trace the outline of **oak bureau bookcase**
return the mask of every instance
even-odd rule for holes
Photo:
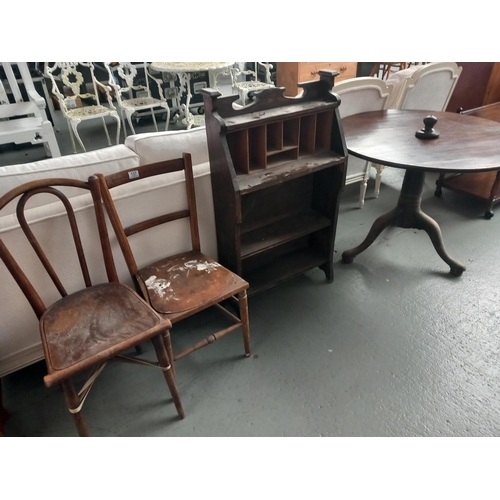
[[[328,281],[333,281],[333,253],[340,194],[345,182],[347,159],[347,151],[338,109],[340,99],[331,91],[338,72],[321,70],[320,80],[303,83],[303,94],[295,98],[285,97],[283,88],[272,88],[255,93],[252,103],[244,107],[232,106],[238,95],[223,96],[213,89],[203,89],[217,236],[219,262],[250,282],[249,296],[262,291],[315,267],[321,267]]]

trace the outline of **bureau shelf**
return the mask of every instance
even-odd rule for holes
[[[247,232],[242,231],[241,240],[241,258],[244,259],[266,251],[272,248],[297,239],[303,236],[328,227],[331,225],[331,220],[315,212],[311,211],[310,212],[302,213],[288,217]]]
[[[303,94],[296,98],[285,97],[282,88],[267,89],[255,94],[253,102],[247,106],[237,108],[232,105],[238,96],[224,96],[212,89],[203,89],[206,126],[217,233],[219,262],[250,282],[249,295],[261,292],[318,266],[324,271],[328,281],[333,281],[333,251],[340,193],[344,185],[347,160],[347,153],[338,111],[339,100],[332,90],[336,72],[323,72],[319,81],[305,84]]]

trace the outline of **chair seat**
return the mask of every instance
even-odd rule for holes
[[[200,252],[191,251],[161,260],[154,264],[140,270],[138,274],[148,292],[152,306],[158,313],[170,315],[181,314],[194,308],[201,310],[213,303],[217,303],[248,288],[248,283],[244,280],[215,261]],[[168,318],[172,321],[176,318]]]
[[[47,309],[40,320],[40,330],[44,346],[46,360],[49,373],[55,370],[62,370],[90,358],[102,354],[102,362],[120,352],[116,344],[132,339],[157,325],[161,320],[133,290],[124,285],[116,283],[105,283],[86,288],[62,298]],[[157,335],[157,331],[151,335]]]
[[[263,89],[270,88],[274,87],[274,85],[265,83],[264,82],[254,81],[242,81],[244,82],[239,82],[235,84],[238,88],[243,89],[251,90],[256,89]]]
[[[6,104],[2,104],[0,107],[0,119],[4,118],[8,118],[19,117],[30,115],[39,115],[39,108],[32,102],[16,102],[18,103]]]
[[[141,97],[132,99],[122,100],[122,104],[123,108],[133,108],[135,109],[148,108],[152,106],[159,106],[166,105],[166,102],[152,97]]]
[[[11,135],[12,133],[24,131],[29,130],[37,130],[42,128],[44,120],[40,117],[30,117],[26,118],[18,118],[10,120],[0,121],[0,134],[7,134]]]
[[[66,114],[68,118],[73,119],[91,117],[95,116],[112,114],[116,114],[116,111],[101,105],[94,105],[92,106],[88,106],[77,108],[67,110]]]

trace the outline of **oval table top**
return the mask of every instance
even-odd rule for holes
[[[176,73],[207,71],[226,68],[232,66],[235,62],[152,62],[150,66],[155,70],[160,71],[171,72]]]
[[[432,171],[465,172],[496,170],[500,168],[500,123],[494,121],[458,113],[421,110],[396,110],[366,112],[346,117],[342,121],[347,148],[352,155],[377,163],[398,168],[412,168]],[[423,119],[430,114],[438,119],[434,129],[441,135],[434,139],[420,139],[415,136],[415,132],[424,128]]]

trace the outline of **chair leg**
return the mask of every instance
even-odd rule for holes
[[[244,341],[245,356],[249,357],[251,353],[250,342],[250,329],[249,325],[248,302],[246,290],[239,293],[238,298],[240,314],[240,318],[242,322],[243,341]]]
[[[48,121],[47,124],[44,128],[44,134],[46,141],[44,144],[46,148],[48,148],[50,156],[53,158],[61,156],[59,146],[51,125]]]
[[[119,140],[121,129],[121,122],[120,118],[117,113],[110,116],[114,117],[117,123],[116,143],[117,145],[120,144],[120,138]]]
[[[74,136],[75,136],[75,133],[72,124],[69,120],[67,120],[70,138],[71,140],[73,152],[74,153],[76,154],[77,152]]]
[[[79,436],[84,437],[89,437],[90,435],[88,427],[85,419],[82,414],[80,410],[73,412],[70,410],[75,410],[79,407],[81,402],[79,397],[72,382],[68,379],[60,383],[65,398],[67,406],[70,411],[77,429]]]
[[[151,108],[151,112],[152,118],[155,128],[156,132],[160,131],[158,129],[156,118],[155,116],[155,112],[154,108]]]
[[[165,131],[169,131],[168,130],[170,119],[170,109],[168,106],[164,108],[166,111],[167,117],[166,115],[166,120]]]
[[[131,130],[132,134],[134,134],[136,133],[134,127],[133,128],[132,116],[134,112],[130,112],[127,110],[125,111],[126,115],[127,121]]]
[[[168,331],[162,335],[167,352],[167,354],[171,364],[171,368],[174,378],[176,377],[173,348],[171,338],[170,332]]]
[[[361,181],[360,185],[360,189],[359,206],[360,210],[364,206],[365,198],[367,187],[368,180],[365,176]]]
[[[375,184],[374,193],[375,198],[378,198],[380,191],[381,182],[382,172],[385,167],[384,165],[375,164],[373,163],[372,165],[376,170],[377,171]]]
[[[5,409],[3,405],[2,392],[1,381],[1,377],[0,380],[0,437],[5,437],[5,434],[4,425],[7,420],[9,416],[9,414]]]
[[[111,141],[107,127],[104,117],[101,117],[103,125],[108,142],[109,147],[110,146],[112,145]]]
[[[84,152],[86,151],[85,147],[78,133],[77,128],[81,121],[82,120],[71,120],[70,124],[72,124],[70,128]],[[72,135],[72,140],[74,152],[75,153],[77,152],[74,141]]]
[[[160,367],[163,369],[164,376],[168,386],[178,414],[180,418],[185,418],[185,413],[178,392],[176,382],[171,368],[172,364],[169,359],[162,336],[161,335],[151,338],[157,355]]]

